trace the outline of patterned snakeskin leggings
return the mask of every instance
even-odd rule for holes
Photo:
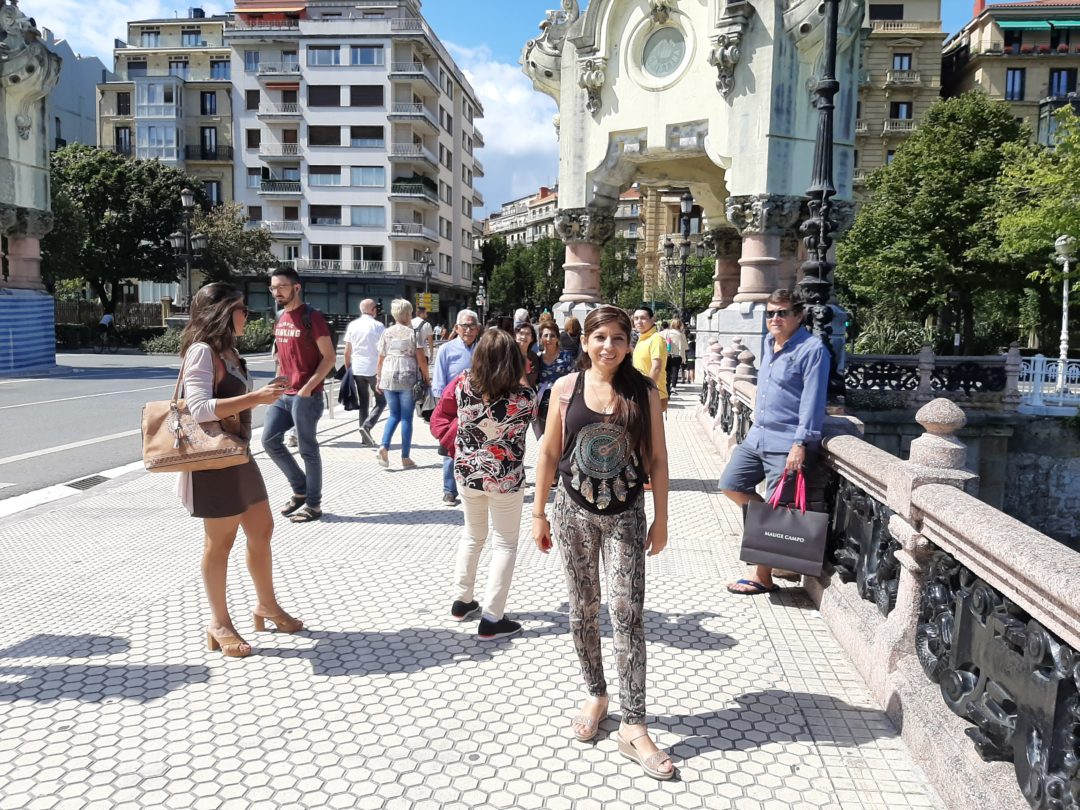
[[[614,645],[620,685],[620,701],[624,725],[644,723],[646,690],[646,652],[643,623],[646,522],[643,496],[639,497],[636,505],[618,515],[600,515],[584,510],[570,499],[560,485],[554,504],[554,537],[561,550],[569,592],[570,626],[588,692],[593,696],[607,695],[607,687],[603,667],[599,616],[601,592],[599,562],[602,554],[608,577],[608,606],[614,632]]]

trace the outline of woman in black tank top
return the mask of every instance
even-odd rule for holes
[[[555,497],[553,526],[540,502],[533,507],[533,536],[542,553],[549,552],[553,538],[561,547],[568,587],[571,629],[589,697],[572,723],[572,735],[580,741],[592,740],[608,711],[608,698],[600,645],[600,554],[607,560],[609,612],[613,626],[623,720],[617,736],[620,753],[640,764],[648,775],[665,781],[675,774],[668,754],[656,748],[644,723],[646,669],[643,618],[645,556],[659,553],[667,543],[668,469],[659,395],[653,382],[633,368],[630,352],[631,322],[624,311],[606,305],[591,312],[584,322],[582,372],[564,377],[555,384],[536,473],[536,493],[547,492],[557,472],[562,483]],[[643,485],[647,474],[651,477],[655,518],[646,531]]]

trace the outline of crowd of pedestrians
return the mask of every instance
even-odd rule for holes
[[[683,380],[692,381],[693,348],[681,320],[658,324],[647,305],[629,313],[613,306],[598,306],[582,322],[568,317],[562,328],[548,315],[534,325],[526,309],[483,327],[475,311],[461,309],[451,332],[429,323],[426,312],[399,298],[391,304],[392,325],[382,326],[374,300],[365,299],[344,335],[344,365],[363,446],[375,448],[375,462],[386,468],[399,429],[400,466],[410,470],[414,415],[430,400],[426,418],[443,459],[442,502],[463,509],[464,523],[448,594],[450,620],[477,622],[477,638],[491,640],[516,635],[523,627],[507,613],[516,560],[527,476],[524,462],[529,432],[539,441],[530,534],[542,554],[558,546],[567,584],[571,632],[587,695],[569,729],[576,740],[591,741],[610,708],[601,651],[600,602],[605,589],[612,625],[621,714],[618,750],[656,780],[672,778],[673,762],[654,744],[646,726],[645,557],[661,553],[668,541],[668,466],[664,421],[670,394]],[[337,359],[324,316],[303,302],[300,280],[293,270],[277,270],[269,287],[282,312],[274,324],[278,377],[256,391],[235,346],[248,315],[240,292],[226,284],[210,284],[196,294],[182,344],[184,395],[198,421],[235,421],[238,435],[250,437],[251,409],[268,405],[262,444],[292,489],[279,514],[296,523],[318,521],[322,514],[322,468],[315,428],[323,408],[322,385]],[[773,487],[784,475],[815,460],[820,443],[829,355],[802,327],[802,304],[789,291],[777,290],[769,299],[767,349],[759,379],[755,424],[725,471],[719,487],[738,504],[761,498],[754,491],[763,478]],[[238,528],[245,529],[248,563],[259,601],[252,614],[256,631],[270,621],[282,632],[297,632],[305,626],[277,603],[272,580],[270,542],[274,520],[260,471],[252,460],[242,466],[181,476],[182,503],[204,523],[203,577],[212,618],[207,632],[209,647],[238,658],[252,653],[230,618],[225,600],[226,565]],[[761,567],[728,587],[731,592],[750,595],[775,589],[770,568]],[[492,552],[481,595],[477,588],[478,562],[490,537]],[[282,440],[288,429],[295,429],[302,469]],[[372,434],[384,410],[390,411],[379,442]],[[654,520],[646,522],[645,493],[651,493]],[[601,587],[601,557],[605,560],[606,584]]]

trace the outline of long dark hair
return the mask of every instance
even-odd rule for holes
[[[513,334],[500,328],[486,330],[479,339],[473,352],[470,370],[470,379],[474,392],[486,397],[489,401],[503,398],[519,388],[524,371],[524,361]]]
[[[233,328],[233,312],[236,308],[236,304],[243,302],[243,293],[234,286],[225,283],[215,282],[200,288],[194,297],[190,309],[190,317],[181,337],[180,354],[182,358],[193,343],[200,342],[207,343],[216,354],[227,353],[235,348],[236,338]]]
[[[633,444],[644,459],[648,458],[652,451],[650,392],[655,386],[651,379],[642,374],[633,365],[632,353],[629,349],[611,381],[615,396],[613,421],[626,426]],[[629,316],[623,310],[613,306],[601,306],[589,313],[584,322],[584,336],[586,343],[593,332],[604,325],[614,325],[624,332],[629,343],[632,327]],[[592,366],[587,350],[583,350],[578,362],[581,369],[586,370]]]

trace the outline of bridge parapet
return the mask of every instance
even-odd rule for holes
[[[967,421],[962,409],[948,398],[930,398],[916,416],[926,433],[913,441],[907,462],[862,440],[859,421],[839,414],[827,417],[823,457],[829,475],[822,500],[831,513],[827,574],[804,583],[832,630],[856,664],[872,692],[895,721],[938,790],[951,807],[1014,808],[1020,800],[1017,789],[1033,808],[1080,809],[1080,554],[975,498],[978,476],[964,469],[965,447],[954,435]],[[752,425],[756,385],[730,366],[742,348],[709,346],[698,418],[722,456],[728,456]],[[998,401],[1013,393],[1020,366],[1018,351],[998,360],[1007,380]],[[912,393],[926,395],[926,369],[938,367],[924,351]],[[955,716],[940,711],[942,701]]]

